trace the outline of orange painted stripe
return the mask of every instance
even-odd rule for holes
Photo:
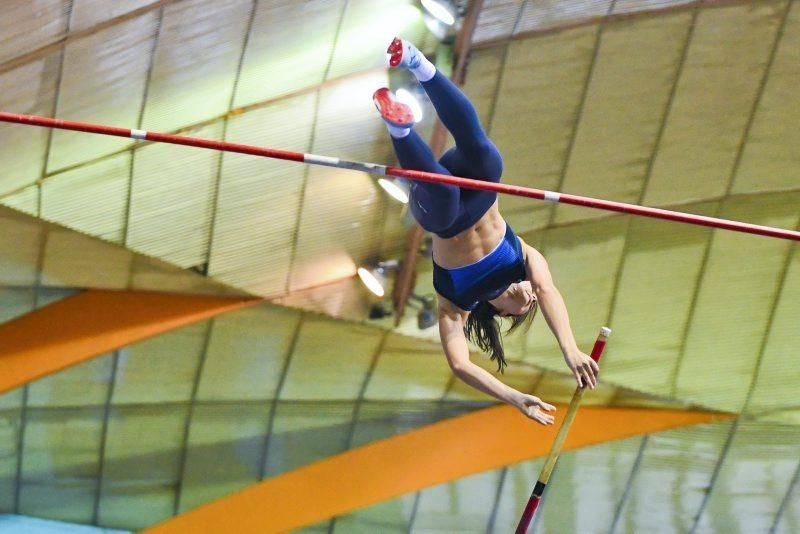
[[[262,301],[258,299],[213,297],[130,291],[89,290],[62,300],[0,326],[0,393],[73,365],[135,342],[233,310]]]
[[[170,534],[234,532],[238,534],[282,532],[304,526],[403,494],[477,473],[546,455],[555,437],[556,427],[543,427],[528,420],[511,407],[502,405],[448,420],[346,452],[265,481],[144,530],[148,534]],[[730,418],[730,415],[684,411],[587,407],[579,411],[564,447],[568,450],[641,434]]]

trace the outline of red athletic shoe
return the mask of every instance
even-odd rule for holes
[[[421,54],[415,46],[409,42],[398,37],[395,37],[387,49],[387,53],[389,56],[389,65],[393,68],[403,68],[412,69],[418,67],[421,61]]]
[[[409,106],[399,101],[395,100],[394,96],[388,88],[379,88],[373,95],[373,102],[380,113],[384,121],[396,127],[412,127],[414,123],[413,112]]]

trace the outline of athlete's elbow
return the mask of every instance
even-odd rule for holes
[[[468,362],[457,360],[449,359],[448,362],[450,368],[453,375],[460,379],[467,375],[468,369]]]

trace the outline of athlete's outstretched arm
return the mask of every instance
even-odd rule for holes
[[[469,355],[469,350],[464,331],[467,313],[457,309],[451,302],[439,297],[439,330],[442,346],[449,365],[454,374],[464,382],[478,390],[494,397],[517,408],[526,416],[544,425],[553,424],[554,416],[548,413],[556,409],[552,406],[542,401],[537,397],[523,393],[512,388],[503,383],[486,370],[471,362]]]
[[[524,244],[526,259],[527,279],[531,282],[532,288],[537,297],[539,305],[551,330],[556,337],[566,362],[576,379],[579,386],[587,385],[593,389],[597,385],[598,365],[590,357],[578,349],[570,324],[567,309],[562,296],[554,284],[548,265],[544,257],[537,250]]]

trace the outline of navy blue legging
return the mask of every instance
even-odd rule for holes
[[[471,178],[499,183],[504,163],[500,153],[481,127],[477,113],[468,98],[447,78],[438,71],[431,80],[421,83],[442,122],[454,137],[457,146],[450,149],[437,161],[430,148],[413,129],[406,137],[392,140],[400,164],[403,168]],[[469,189],[462,189],[457,186],[414,181],[411,185],[410,209],[417,222],[426,230],[445,238],[452,237],[476,223],[496,201],[496,193]]]

